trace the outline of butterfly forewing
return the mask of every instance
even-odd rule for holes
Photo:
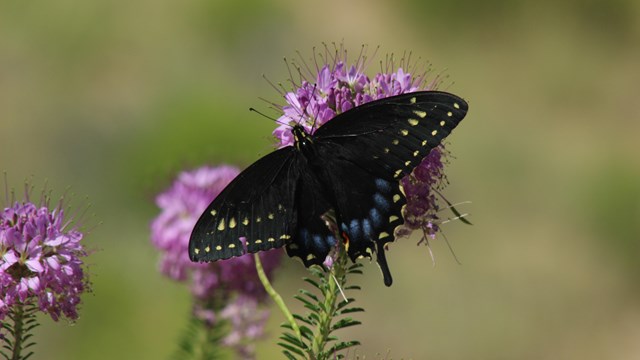
[[[214,200],[198,220],[191,235],[189,246],[189,254],[192,261],[213,261],[242,255],[247,252],[255,252],[283,246],[291,237],[296,225],[294,198],[296,184],[300,175],[296,163],[300,155],[290,146],[267,155],[256,162],[236,177]],[[246,248],[240,239],[241,237],[246,239]]]

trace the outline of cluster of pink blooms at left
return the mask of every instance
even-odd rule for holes
[[[249,254],[223,261],[208,263],[192,263],[188,256],[188,245],[191,232],[199,217],[209,204],[240,171],[236,168],[231,166],[205,167],[182,172],[167,190],[157,196],[156,203],[162,212],[151,223],[151,242],[161,251],[160,272],[174,280],[189,283],[195,300],[194,313],[200,318],[212,324],[219,319],[224,319],[231,323],[231,331],[221,342],[235,349],[240,353],[252,351],[248,348],[252,339],[260,338],[263,334],[264,325],[268,317],[268,310],[259,310],[258,305],[266,300],[266,293],[258,277],[253,256]],[[266,274],[271,277],[275,269],[280,263],[282,251],[278,249],[260,253],[260,258]],[[223,308],[213,309],[221,304]]]
[[[56,321],[62,317],[72,320],[77,319],[80,296],[89,286],[82,259],[87,254],[80,242],[84,235],[75,228],[66,229],[71,225],[64,220],[64,211],[59,206],[51,211],[45,204],[38,206],[26,200],[25,202],[16,202],[0,211],[0,321],[3,321],[15,305],[36,305],[43,312],[47,313]]]

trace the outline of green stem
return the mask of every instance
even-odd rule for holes
[[[219,332],[217,328],[219,321],[216,322],[216,324],[207,324],[207,321],[200,320],[203,329],[203,333],[201,337],[201,343],[198,349],[200,353],[197,358],[201,360],[211,360],[216,358],[216,345],[219,345],[220,339]]]
[[[320,319],[317,331],[313,339],[312,346],[312,353],[317,356],[323,354],[331,330],[331,326],[337,307],[337,302],[340,292],[338,288],[344,286],[345,280],[345,270],[347,263],[346,253],[341,251],[333,265],[331,271],[327,272],[324,281],[323,291],[324,301],[324,306],[319,314]]]
[[[256,253],[254,256],[256,267],[257,272],[260,280],[266,291],[269,295],[274,301],[280,309],[289,323],[291,327],[295,333],[299,341],[303,344],[303,338],[301,334],[300,330],[293,316],[284,302],[282,298],[275,290],[272,286],[264,271],[259,255]]]
[[[23,324],[24,326],[24,305],[21,303],[16,303],[13,308],[13,319],[14,323],[13,328],[13,338],[14,336],[13,351],[11,360],[21,360],[21,352],[23,344],[24,329]]]

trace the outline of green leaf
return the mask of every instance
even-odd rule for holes
[[[310,313],[309,315],[308,313],[308,318],[314,322],[315,324],[319,323],[320,319],[317,313]]]
[[[301,302],[306,305],[313,305],[309,300],[299,295],[294,295],[293,297]]]
[[[341,342],[334,345],[330,348],[329,352],[334,353],[332,352],[337,352],[351,347],[360,345],[360,341],[348,341],[346,342]]]
[[[299,321],[303,322],[309,325],[313,326],[316,324],[307,318],[302,316],[301,316],[297,314],[293,314],[294,319],[298,320]]]
[[[361,324],[361,322],[350,318],[344,318],[335,323],[331,328],[331,331],[334,331],[343,328],[347,327]]]
[[[360,312],[364,312],[364,309],[362,308],[357,307],[353,307],[351,308],[343,309],[339,311],[336,312],[336,315],[341,315],[351,313]]]
[[[286,359],[293,360],[297,360],[297,358],[292,355],[292,354],[285,350],[284,352],[283,350],[283,354],[288,358]]]
[[[309,278],[306,278],[306,276],[303,280],[308,283],[319,289],[321,289],[320,285],[315,281]]]
[[[307,339],[310,340],[313,338],[313,331],[308,327],[303,325],[299,327],[302,335]]]
[[[278,345],[286,349],[287,350],[297,354],[304,357],[305,356],[304,352],[300,349],[289,344],[279,342]]]
[[[298,292],[308,297],[312,300],[316,302],[319,302],[319,298],[314,294],[306,290],[302,289],[301,289],[297,291],[300,291]]]
[[[285,332],[280,337],[280,339],[288,342],[300,348],[305,349],[306,345],[300,341],[297,337],[292,335],[292,334]]]

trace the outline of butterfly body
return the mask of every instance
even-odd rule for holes
[[[294,144],[275,151],[262,158],[245,170],[220,193],[198,220],[190,239],[189,254],[192,261],[214,261],[244,254],[285,246],[289,255],[299,257],[307,267],[313,264],[322,264],[338,240],[343,242],[351,260],[375,255],[382,270],[385,284],[389,286],[392,281],[385,257],[385,244],[394,240],[394,229],[403,223],[403,208],[407,201],[399,180],[411,172],[430,151],[441,142],[464,117],[468,107],[465,101],[454,95],[442,92],[431,91],[404,94],[367,103],[340,114],[310,135],[300,124],[292,127]]]

